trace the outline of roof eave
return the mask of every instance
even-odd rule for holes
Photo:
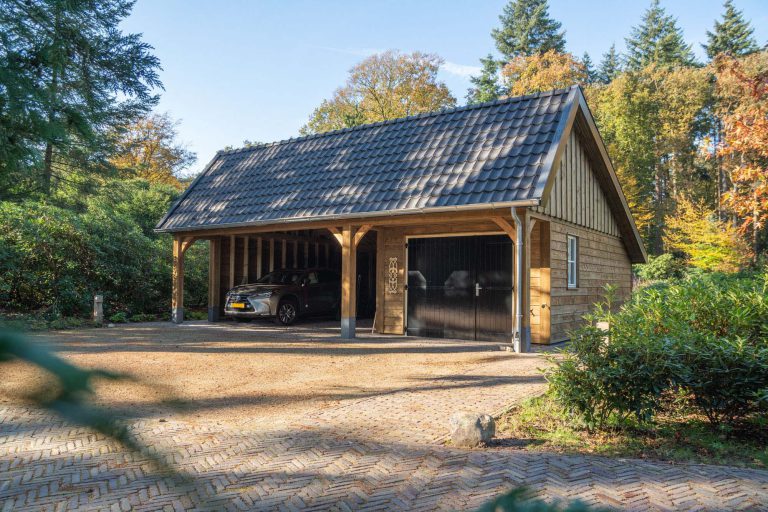
[[[494,209],[503,209],[515,207],[527,207],[538,206],[541,202],[537,199],[527,199],[521,200],[492,203],[483,203],[445,207],[438,207],[391,210],[376,212],[370,212],[302,217],[293,217],[281,219],[273,219],[262,221],[233,223],[212,225],[204,225],[166,229],[157,227],[153,230],[158,233],[184,233],[197,231],[236,228],[253,226],[258,227],[271,225],[280,226],[301,223],[340,221],[355,219],[363,220],[367,219],[418,214],[434,214],[473,210]]]

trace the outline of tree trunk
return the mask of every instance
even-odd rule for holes
[[[52,191],[52,162],[53,148],[52,144],[48,142],[45,149],[43,172],[42,181],[42,188],[45,195],[50,195]]]

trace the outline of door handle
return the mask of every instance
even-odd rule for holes
[[[476,281],[475,287],[476,297],[479,297],[480,293],[480,290],[482,290],[482,287]]]

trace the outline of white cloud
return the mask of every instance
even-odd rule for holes
[[[454,62],[447,61],[443,64],[442,69],[447,73],[458,76],[464,78],[468,78],[474,75],[480,74],[481,68],[477,66],[466,65],[454,63]]]

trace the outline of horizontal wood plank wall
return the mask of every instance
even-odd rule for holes
[[[619,229],[605,195],[597,178],[593,173],[587,154],[578,139],[575,129],[570,135],[563,153],[559,171],[556,176],[549,200],[545,207],[534,207],[533,211],[614,236],[620,236]]]
[[[607,284],[617,285],[617,302],[621,303],[629,298],[631,291],[631,264],[622,240],[618,236],[614,236],[578,226],[572,223],[551,219],[550,225],[551,261],[551,343],[569,339],[569,331],[579,326],[583,320],[583,315],[589,312],[594,304],[604,298],[603,287]],[[578,287],[574,289],[567,289],[567,235],[577,236],[579,248],[578,259]]]

